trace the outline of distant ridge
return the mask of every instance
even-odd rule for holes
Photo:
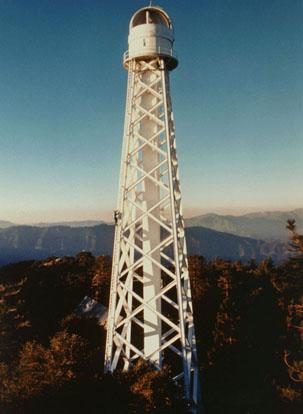
[[[246,237],[262,240],[281,240],[286,241],[289,237],[289,233],[286,229],[286,224],[288,219],[295,219],[298,227],[299,232],[303,230],[303,208],[287,212],[281,212],[277,211],[273,212],[263,212],[251,213],[239,216],[212,214],[207,214],[190,218],[185,220],[187,227],[200,226],[214,230]]]
[[[299,232],[303,232],[303,208],[299,208],[291,211],[275,211],[250,213],[238,216],[230,215],[222,215],[213,213],[196,216],[191,218],[185,219],[186,227],[200,227],[243,237],[249,237],[253,239],[269,241],[279,240],[285,242],[289,239],[289,233],[286,229],[286,223],[288,219],[295,219],[297,226]],[[81,228],[88,228],[106,224],[110,225],[113,224],[102,220],[82,220],[80,221],[63,221],[50,223],[46,222],[42,222],[29,225],[26,227],[49,228],[58,227]],[[0,229],[6,229],[12,227],[21,227],[25,225],[18,225],[8,221],[0,220]]]
[[[0,265],[34,259],[38,260],[53,256],[73,256],[81,251],[89,251],[95,256],[112,254],[114,225],[101,224],[96,226],[86,227],[56,226],[45,227],[29,226],[16,226],[0,230]],[[287,257],[287,243],[279,242],[267,242],[246,237],[242,237],[201,227],[191,227],[186,230],[189,255],[202,255],[209,259],[219,257],[224,259],[248,261],[253,258],[258,262],[270,256],[278,263]]]
[[[101,220],[84,220],[80,221],[72,221],[52,222],[50,223],[44,222],[33,224],[32,225],[32,226],[39,227],[53,227],[58,226],[77,227],[91,227],[102,224],[106,224],[106,222]]]
[[[2,220],[0,220],[0,229],[2,229],[10,227],[15,226],[15,224],[11,222]]]
[[[38,227],[44,227],[42,228],[49,227],[59,226],[74,227],[90,227],[95,226],[101,224],[106,224],[106,222],[102,220],[92,220],[72,221],[50,222],[44,222],[28,224],[19,224],[13,223],[8,221],[0,220],[0,229],[11,227],[27,226]]]

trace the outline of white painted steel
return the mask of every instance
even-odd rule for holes
[[[128,41],[129,47],[127,54],[124,55],[124,65],[127,67],[130,60],[136,58],[148,58],[160,56],[167,59],[167,64],[170,69],[172,69],[176,67],[178,63],[176,56],[174,56],[173,51],[174,35],[171,20],[164,10],[158,7],[146,7],[137,11],[132,18],[130,24]]]
[[[199,393],[194,325],[183,217],[181,203],[181,195],[173,118],[169,86],[169,72],[173,67],[167,57],[162,55],[143,57],[130,55],[127,62],[128,74],[128,84],[122,158],[119,189],[118,208],[115,214],[116,228],[115,234],[105,363],[105,372],[112,372],[116,369],[128,370],[139,357],[151,362],[158,369],[168,362],[172,367],[174,379],[183,385],[185,398],[191,402],[192,412],[197,412]],[[152,7],[146,9],[158,10],[165,19],[166,28],[172,30],[171,21],[163,10]],[[131,31],[137,16],[144,18],[137,12],[131,22]]]
[[[154,264],[148,257],[148,253],[152,250],[155,249],[151,256],[155,261],[160,262],[160,251],[157,247],[160,243],[160,224],[147,214],[142,219],[142,250],[146,255],[143,264],[143,294],[144,300],[150,304],[156,311],[161,312],[161,299],[153,299],[161,291],[161,269]],[[158,366],[161,366],[161,353],[156,351],[161,347],[161,320],[154,311],[144,308],[144,350],[147,355],[151,355],[150,360]],[[160,189],[156,181],[148,180],[144,180],[143,184],[144,198],[142,202],[142,206],[145,212],[152,209],[154,216],[160,219],[159,213]],[[145,146],[142,150],[142,174],[154,171],[154,177],[159,181],[159,154],[156,150],[149,146]],[[158,147],[159,136],[157,135],[158,125],[154,120],[145,117],[136,126],[138,133],[153,143]],[[147,93],[142,93],[139,99],[140,107],[148,112],[153,108],[157,106],[158,97],[148,91]],[[142,80],[145,85],[149,85],[158,80],[157,76],[153,71],[147,70],[142,75]],[[153,89],[158,95],[159,84]],[[156,108],[153,114],[157,114],[158,110]],[[138,115],[140,117],[140,108]]]

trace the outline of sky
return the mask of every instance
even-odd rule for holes
[[[127,74],[121,63],[122,54],[127,48],[128,23],[133,13],[150,2],[140,0],[0,0],[0,219],[21,223],[89,219],[110,219],[116,204],[121,150]],[[180,65],[170,74],[184,210],[187,215],[210,212],[238,214],[258,210],[284,210],[303,207],[302,179],[303,175],[303,4],[302,0],[159,0],[158,4],[164,8],[172,18],[175,30],[175,47]]]

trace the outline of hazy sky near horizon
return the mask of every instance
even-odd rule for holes
[[[147,5],[149,1],[101,0],[0,0],[0,218],[17,222],[52,221],[110,217],[117,198],[127,74],[120,63],[122,54],[127,48],[128,22],[138,8]],[[303,206],[303,78],[303,0],[190,0],[184,1],[162,0],[157,2],[171,15],[175,28],[175,48],[181,63],[171,76],[178,154],[180,162],[183,203],[188,214],[210,211],[237,213],[241,211],[289,209]]]

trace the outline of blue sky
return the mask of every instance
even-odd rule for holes
[[[26,0],[0,0],[0,218],[18,222],[26,222],[97,218],[110,218],[117,196],[127,74],[120,63],[122,54],[127,48],[128,23],[132,13],[149,2],[136,0]],[[287,209],[303,206],[302,180],[303,176],[303,41],[303,2],[299,0],[193,0],[183,1],[163,0],[159,3],[171,15],[175,28],[175,47],[181,64],[172,74],[171,79],[184,206],[187,215],[210,211],[237,213],[246,211]]]

